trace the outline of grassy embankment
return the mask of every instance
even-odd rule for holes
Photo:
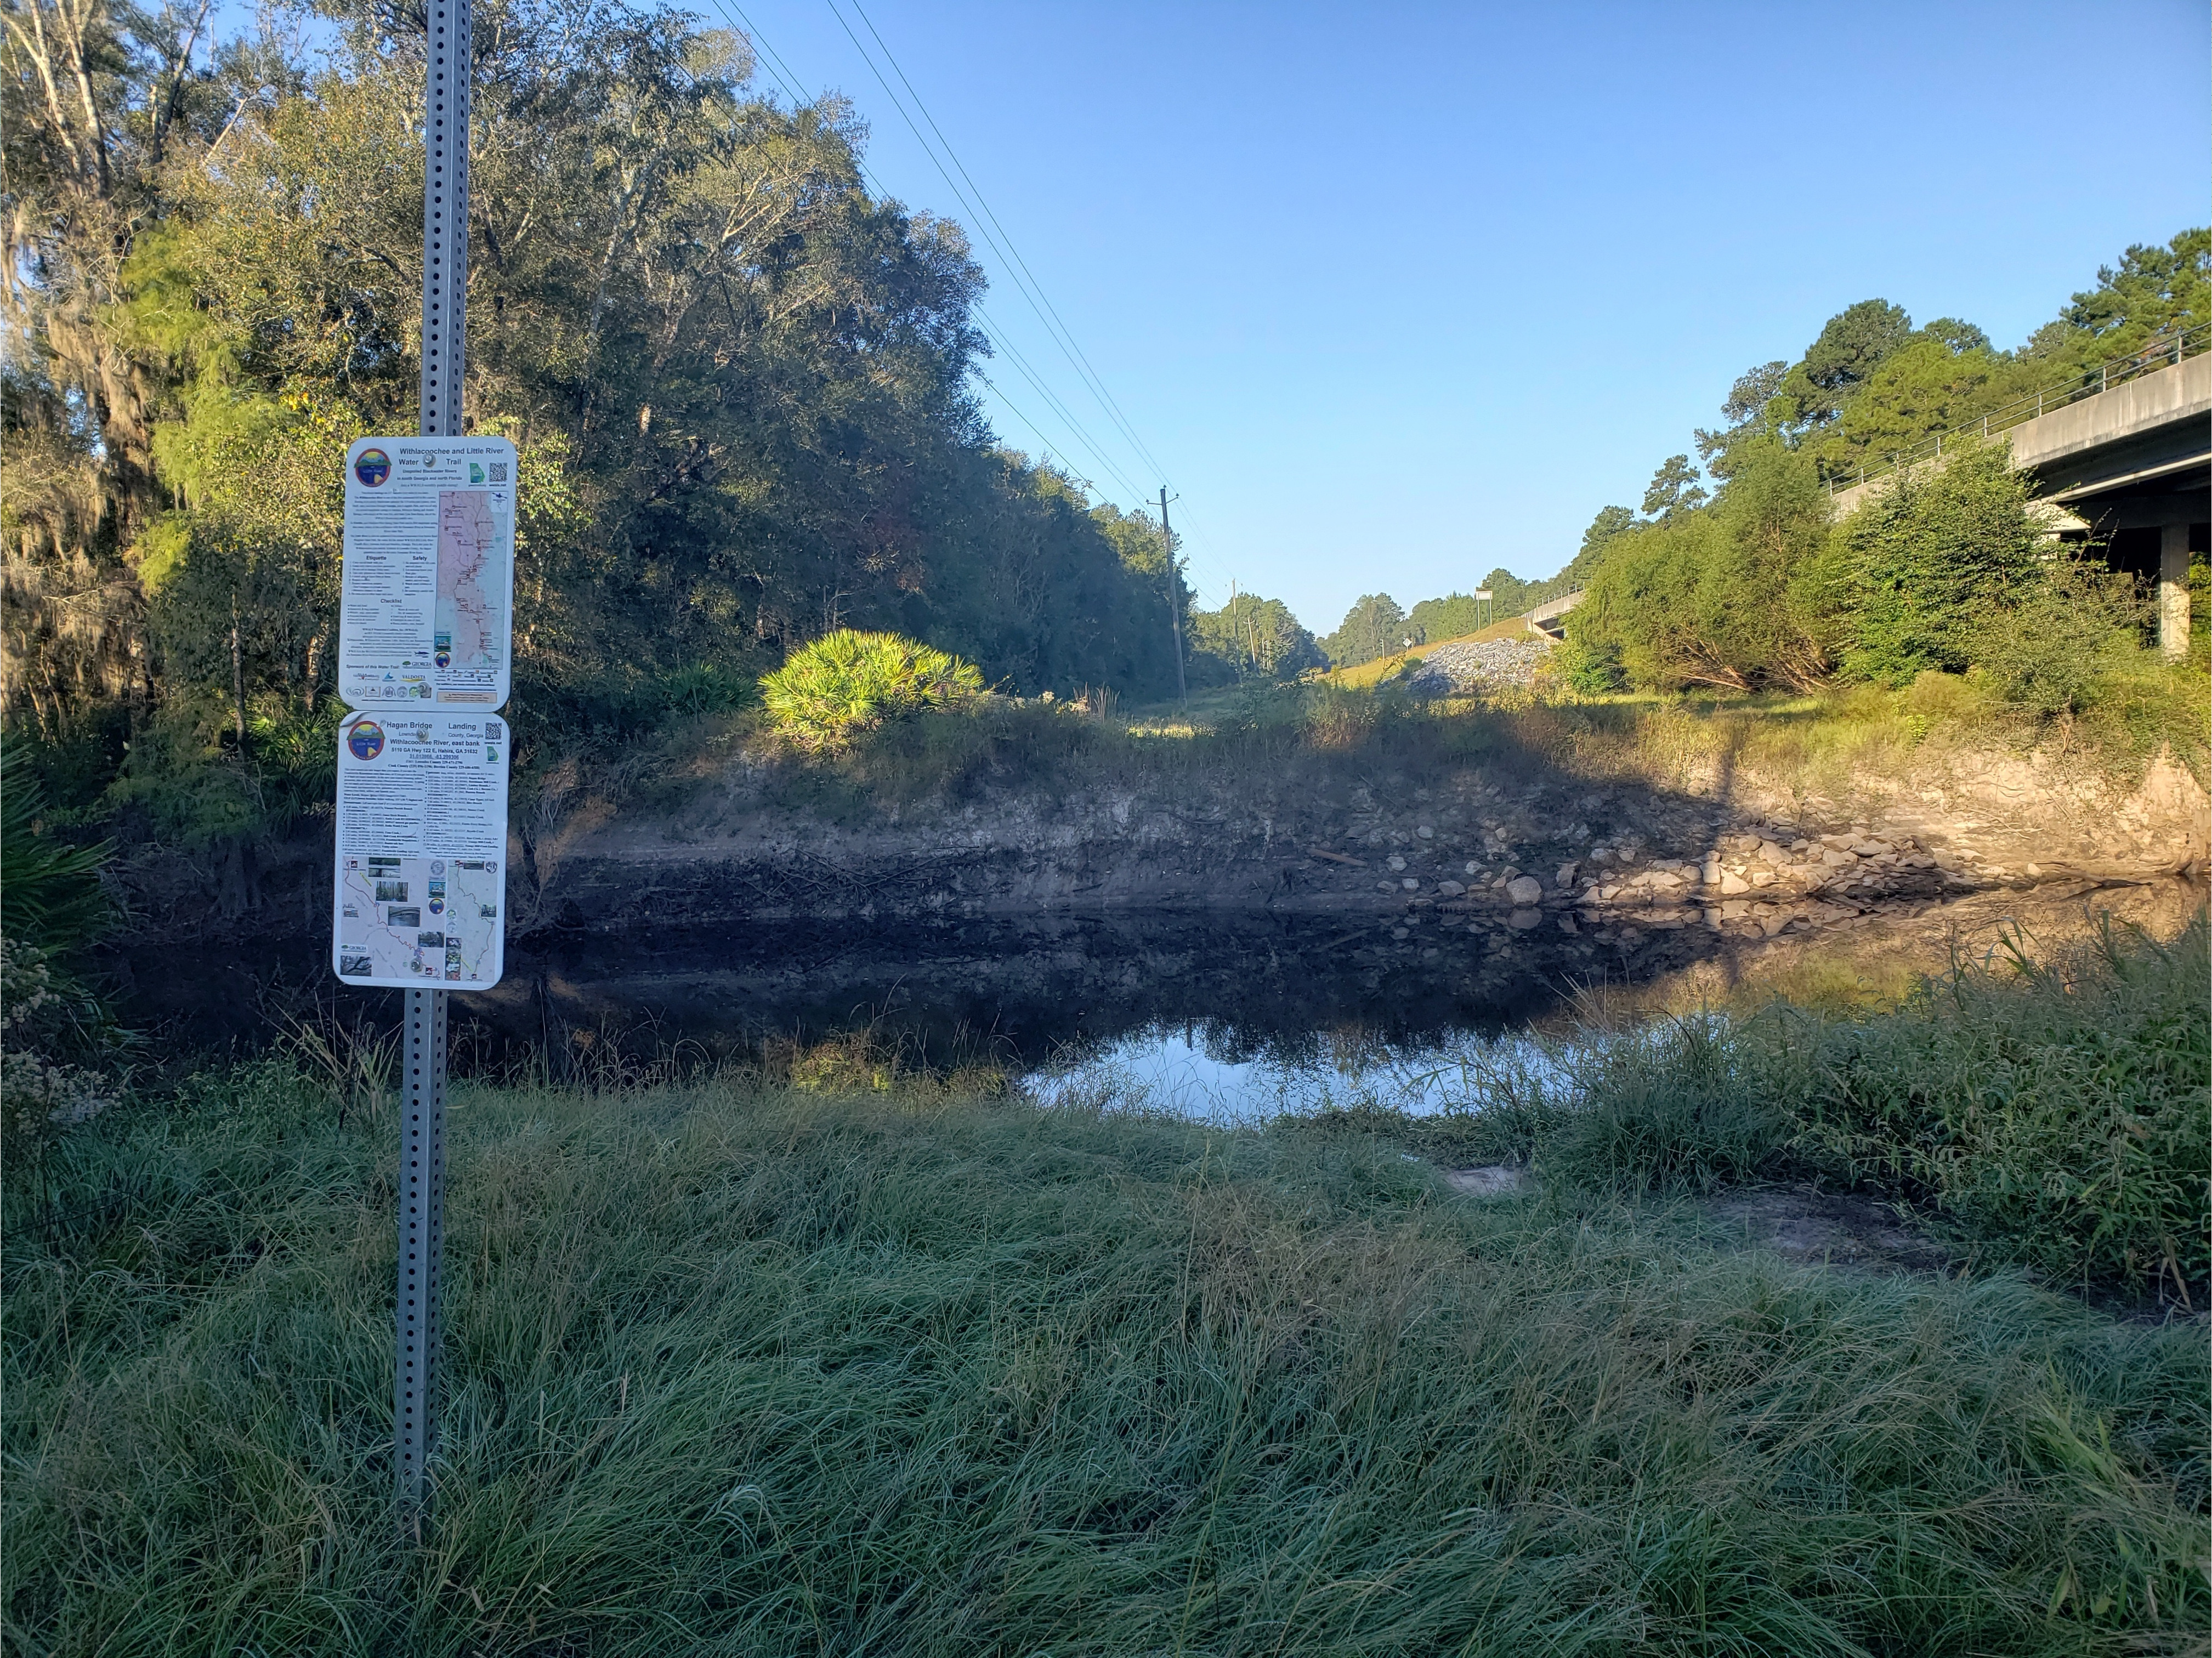
[[[2130,787],[2162,751],[2204,780],[2212,776],[2212,710],[2201,668],[2161,665],[2146,653],[2097,704],[2064,722],[2039,719],[2003,703],[1974,677],[1930,673],[1900,690],[1862,684],[1819,694],[1567,695],[1551,689],[1434,702],[1410,698],[1387,677],[1368,683],[1396,659],[1298,686],[1229,688],[1195,696],[1188,706],[1127,709],[983,697],[963,712],[923,715],[836,756],[806,755],[782,749],[757,709],[703,717],[585,771],[625,793],[640,786],[678,795],[742,751],[769,765],[775,798],[842,817],[936,799],[972,800],[1000,790],[1060,791],[1098,786],[1181,791],[1249,782],[1297,786],[1349,779],[1389,787],[1451,766],[1476,764],[1504,779],[1560,775],[1667,789],[1705,788],[1725,773],[1780,795],[1852,802],[1868,778],[1906,781],[1936,775],[1954,762],[2039,751],[2062,766]]]
[[[1531,1154],[1545,1182],[1516,1200],[1462,1201],[1400,1150],[1414,1124],[1336,1121],[1240,1133],[1024,1103],[928,1078],[842,1093],[835,1063],[607,1095],[461,1087],[450,1139],[448,1397],[432,1516],[400,1541],[387,1508],[392,1236],[389,1096],[269,1061],[95,1119],[12,1181],[6,1256],[7,1630],[13,1651],[847,1652],[2111,1654],[2191,1650],[2207,1620],[2207,1362],[2203,1321],[2121,1319],[2002,1271],[1931,1279],[1798,1267],[1706,1237],[1683,1193],[1761,1169],[1784,1142],[1954,1203],[1954,1223],[2001,1256],[2048,1231],[2099,1257],[2094,1212],[2127,1237],[2185,1224],[2202,1265],[2206,1061],[2203,930],[2176,948],[2075,957],[2016,982],[1961,981],[1902,1011],[1786,1042],[1687,1025],[1601,1049],[1568,1090],[1495,1101],[1498,1118],[1432,1127]]]

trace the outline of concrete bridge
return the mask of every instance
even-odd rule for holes
[[[1835,513],[1841,518],[1893,484],[1907,467],[1923,460],[1940,465],[1945,444],[2000,436],[2009,444],[2013,463],[2031,475],[2036,500],[2052,504],[2054,525],[2069,537],[2096,540],[2112,568],[2157,582],[2161,650],[2171,658],[2186,655],[2190,623],[2186,577],[2191,554],[2212,550],[2212,355],[2204,355],[2212,331],[2201,325],[2170,343],[2175,361],[2152,367],[2140,355],[2104,372],[2101,390],[2075,389],[2062,405],[2011,422],[2000,414],[1998,427],[1939,434],[1893,471],[1835,492]]]
[[[1556,639],[1564,637],[1564,616],[1582,603],[1585,590],[1577,589],[1535,606],[1522,615],[1528,633],[1543,635]]]

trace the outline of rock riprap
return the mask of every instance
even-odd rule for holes
[[[1862,902],[1879,898],[1933,895],[1954,878],[1911,836],[1874,832],[1864,826],[1808,837],[1775,825],[1764,832],[1724,834],[1700,859],[1642,858],[1637,847],[1594,847],[1583,864],[1578,906],[1589,910],[1662,911],[1672,907],[1700,907],[1708,923],[1747,923],[1775,933],[1798,918],[1816,921],[1856,914]]]
[[[1433,696],[1471,694],[1486,687],[1530,685],[1553,647],[1549,639],[1528,638],[1444,644],[1428,653],[1406,682],[1409,690]]]

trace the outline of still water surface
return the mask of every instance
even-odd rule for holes
[[[1076,915],[888,925],[860,922],[525,939],[510,945],[507,980],[490,992],[453,998],[454,1064],[461,1072],[604,1077],[609,1056],[708,1062],[757,1054],[764,1042],[809,1046],[865,1030],[913,1062],[942,1066],[978,1060],[1025,1075],[1030,1091],[1229,1121],[1372,1102],[1431,1111],[1475,1096],[1502,1068],[1549,1063],[1530,1031],[1565,1035],[1595,1011],[1614,1020],[1700,1005],[1752,1005],[1774,993],[1869,1000],[1896,993],[1916,971],[1941,972],[1954,949],[1980,954],[2016,929],[2044,945],[2092,926],[2100,912],[2169,937],[2205,902],[2203,886],[2173,880],[2146,886],[1988,894],[1771,940],[1735,939],[1703,926],[1593,926],[1549,916],[1534,930],[1480,917],[1284,915],[1265,913]],[[108,963],[132,1019],[172,1051],[246,1051],[300,1018],[349,1028],[396,1023],[400,995],[337,987],[313,943],[284,952],[187,963],[156,946],[116,950]]]

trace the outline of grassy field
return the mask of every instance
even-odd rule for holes
[[[374,1087],[335,1091],[273,1059],[98,1119],[12,1181],[5,1251],[6,1632],[9,1652],[562,1654],[2129,1654],[2197,1651],[2207,1618],[2207,1353],[2203,1321],[2118,1318],[2003,1272],[1943,1279],[1796,1266],[1705,1235],[1683,1169],[1618,1155],[1619,1108],[1531,1196],[1487,1204],[1458,1198],[1393,1134],[1334,1122],[1236,1133],[991,1097],[926,1078],[842,1096],[836,1066],[610,1094],[459,1087],[451,1123],[447,1399],[430,1515],[401,1536],[388,1502],[393,1246],[391,1104]],[[1716,1127],[1644,1111],[1641,1145],[1709,1145]]]

